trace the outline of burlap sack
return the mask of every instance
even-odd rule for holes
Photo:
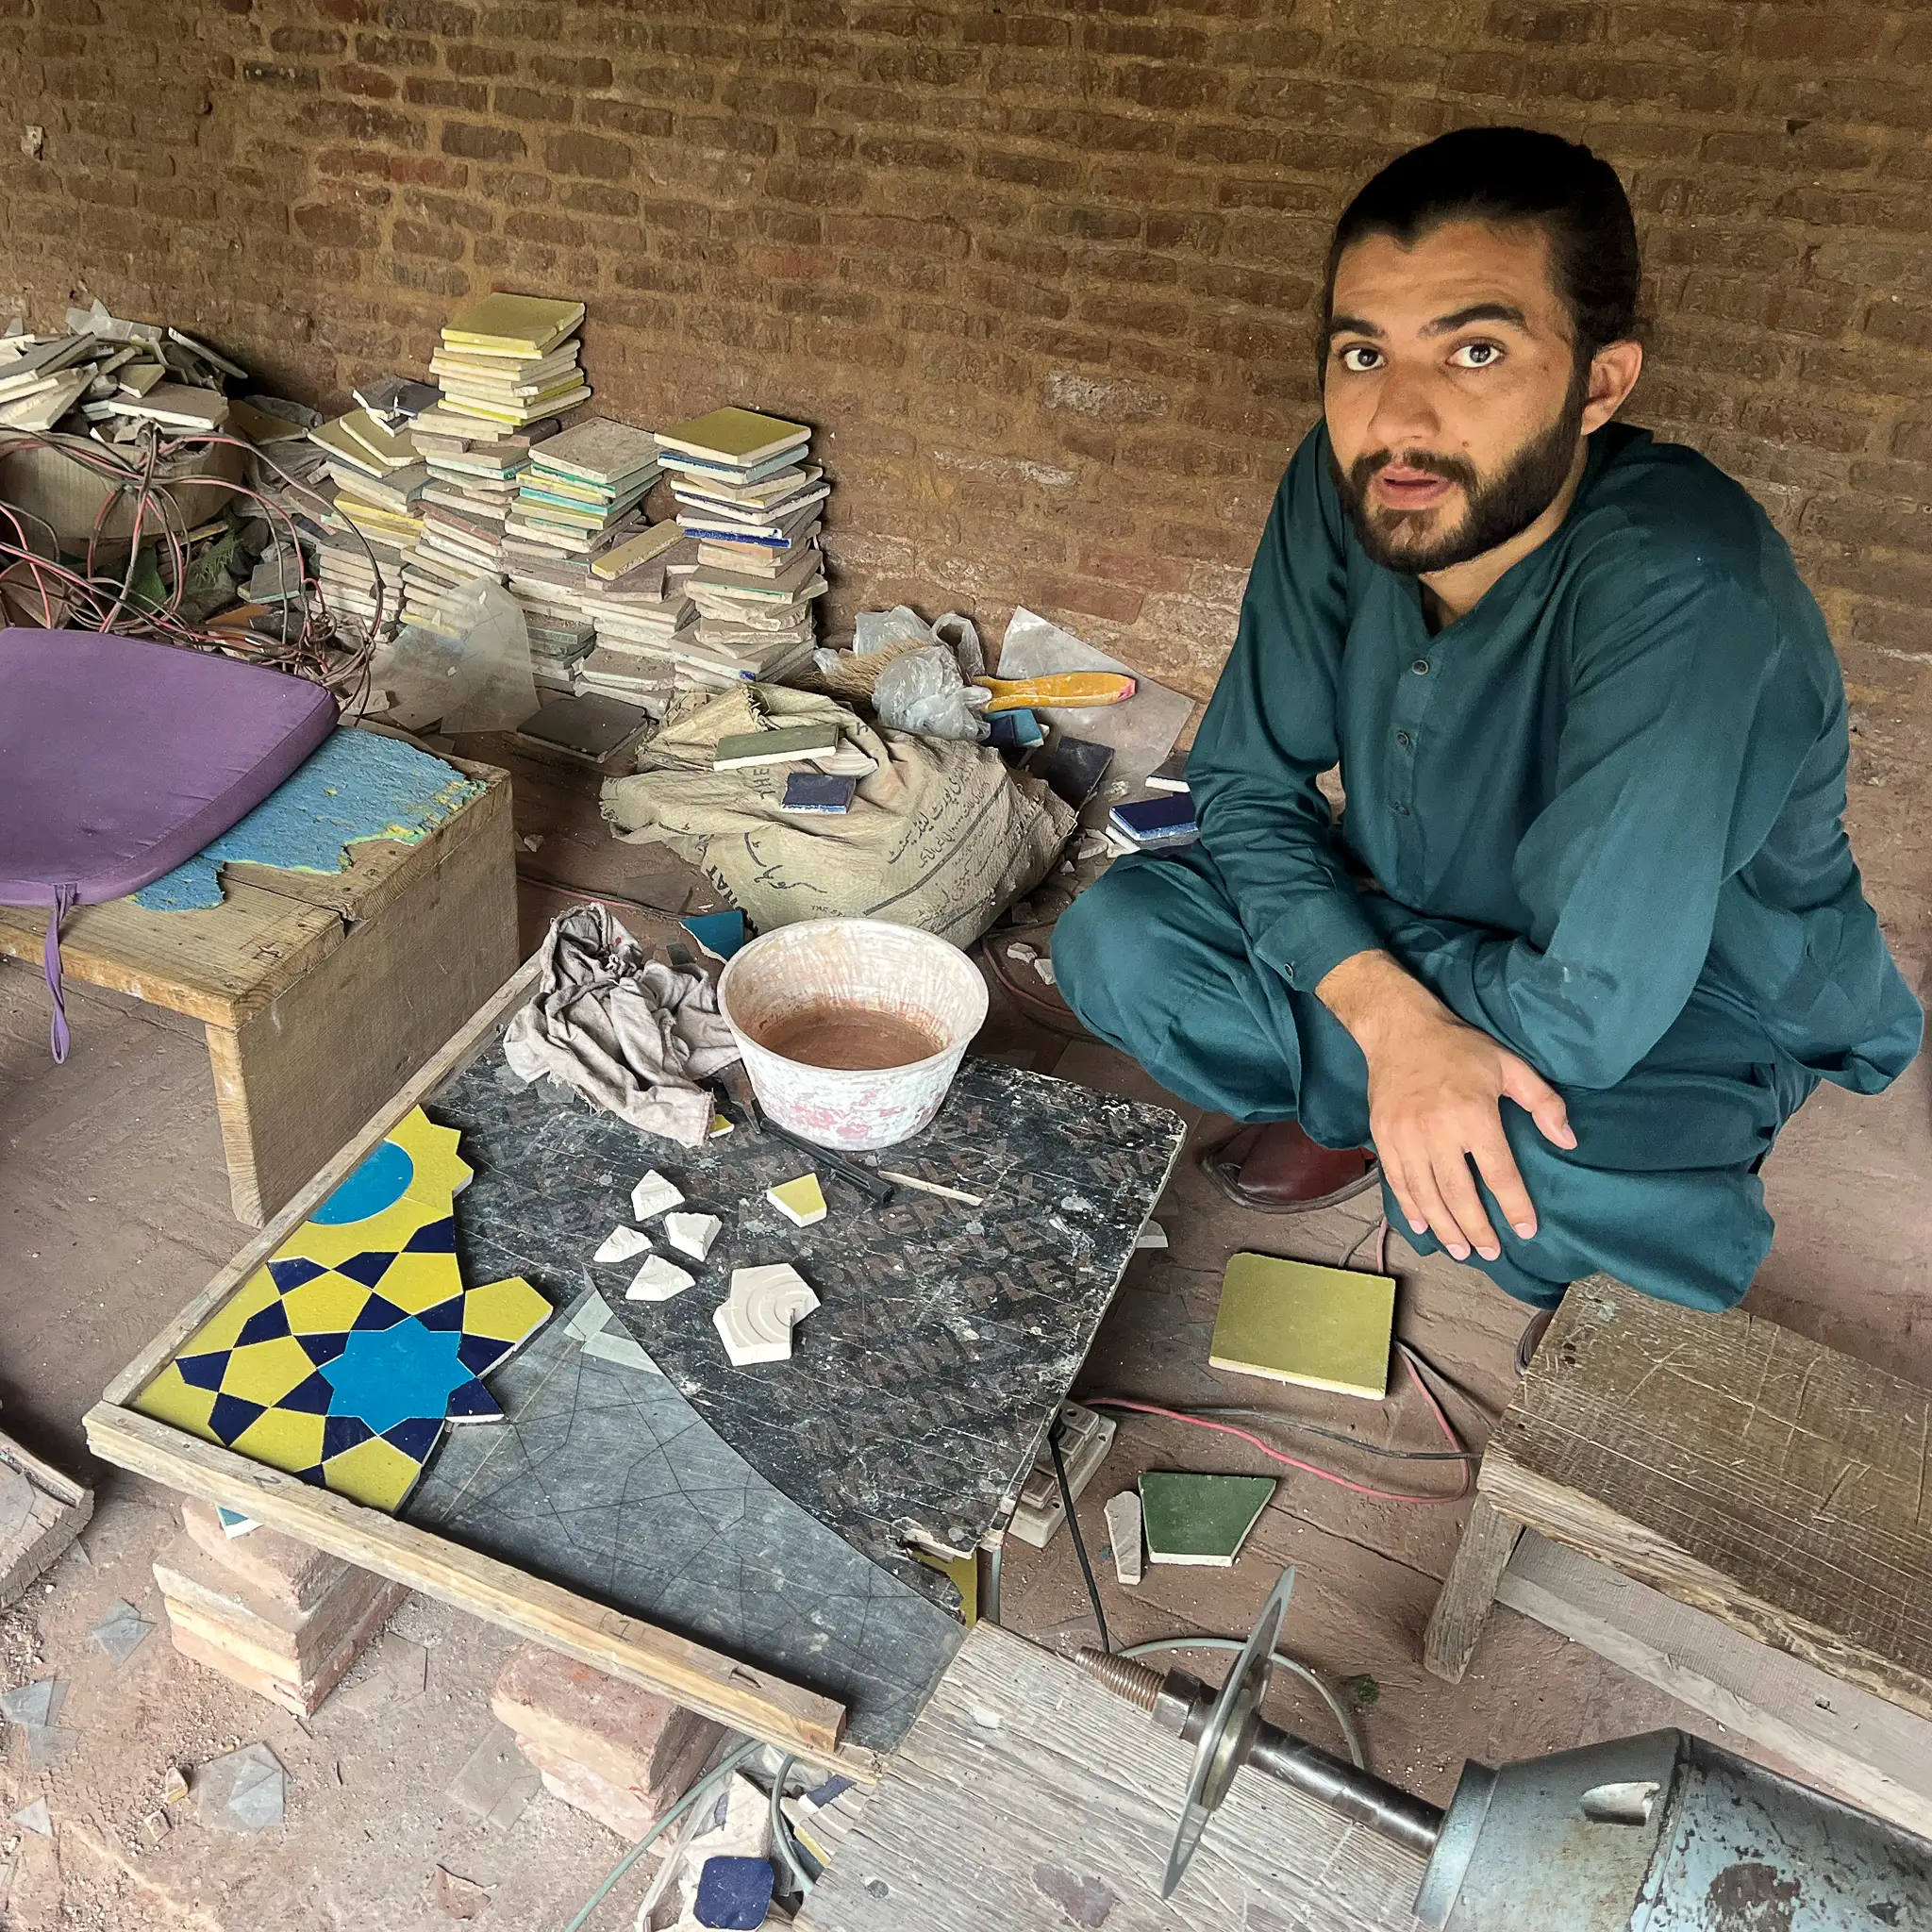
[[[862,915],[922,927],[964,946],[979,936],[1007,904],[1044,877],[1074,823],[1074,811],[1039,781],[1009,771],[996,753],[985,747],[874,730],[829,698],[779,686],[748,684],[673,715],[639,755],[637,774],[606,782],[601,806],[621,839],[664,841],[712,876],[759,931],[811,918]],[[826,817],[786,814],[779,808],[790,767],[778,766],[714,773],[709,767],[719,739],[763,726],[836,721],[848,741],[877,760],[877,772],[860,780],[849,812]]]

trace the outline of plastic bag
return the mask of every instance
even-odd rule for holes
[[[984,690],[968,690],[954,652],[943,643],[908,652],[894,658],[880,675],[874,687],[874,703],[881,726],[941,739],[977,742],[983,734],[978,710],[989,699]]]
[[[538,708],[525,619],[521,606],[501,585],[481,577],[449,593],[442,604],[455,636],[409,625],[371,663],[372,683],[391,692],[394,714],[439,724],[443,734],[508,730],[523,723]]]
[[[902,605],[887,611],[863,611],[857,615],[852,650],[860,655],[875,653],[906,641],[926,643],[934,641],[933,629],[909,607]]]
[[[986,659],[975,625],[960,612],[950,611],[927,625],[912,608],[901,605],[888,611],[860,612],[855,620],[854,655],[872,655],[890,650],[901,650],[907,645],[941,644],[953,650],[964,677],[972,679],[985,675]]]

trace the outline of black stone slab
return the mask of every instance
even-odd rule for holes
[[[933,1126],[874,1160],[984,1197],[979,1208],[903,1190],[883,1210],[820,1170],[830,1215],[801,1231],[764,1200],[765,1189],[807,1171],[808,1158],[750,1127],[686,1151],[545,1090],[521,1088],[493,1055],[478,1060],[439,1095],[431,1113],[463,1131],[463,1156],[478,1170],[458,1217],[540,1286],[595,1284],[682,1396],[760,1474],[873,1559],[924,1589],[930,1574],[906,1562],[902,1546],[913,1528],[962,1551],[980,1541],[1029,1467],[1046,1424],[1077,1371],[1179,1150],[1184,1125],[1175,1114],[990,1061],[968,1060]],[[587,1258],[614,1224],[629,1221],[629,1190],[653,1166],[679,1185],[692,1208],[720,1214],[725,1225],[694,1287],[664,1305],[622,1299],[636,1262],[591,1270]],[[731,1366],[710,1318],[736,1266],[793,1262],[823,1304],[796,1331],[791,1360],[740,1369]],[[644,1224],[662,1250],[660,1224]]]
[[[583,1355],[563,1309],[489,1383],[508,1421],[452,1430],[401,1517],[844,1703],[850,1741],[884,1752],[897,1743],[964,1635],[956,1618],[875,1565],[774,1488],[725,1444],[662,1375]],[[479,1241],[462,1256],[469,1279],[495,1278],[517,1270],[513,1258]]]

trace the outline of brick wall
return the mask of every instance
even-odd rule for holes
[[[1738,0],[1222,0],[902,5],[802,0],[600,0],[509,7],[460,0],[0,0],[0,297],[45,321],[73,295],[202,328],[292,394],[334,405],[360,375],[423,364],[452,305],[492,285],[576,296],[591,304],[585,351],[604,408],[647,425],[736,399],[815,421],[837,484],[828,530],[840,612],[891,599],[968,608],[995,627],[1024,600],[1201,694],[1224,653],[1246,563],[1287,451],[1315,415],[1309,322],[1326,230],[1348,191],[1391,153],[1458,124],[1517,119],[1587,139],[1624,172],[1645,240],[1657,338],[1632,416],[1701,447],[1748,483],[1797,547],[1872,722],[1861,773],[1912,786],[1932,658],[1932,11],[1837,0],[1757,6]]]

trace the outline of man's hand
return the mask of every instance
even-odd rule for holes
[[[1368,1063],[1371,1132],[1385,1175],[1413,1231],[1432,1230],[1456,1260],[1467,1259],[1472,1247],[1487,1259],[1502,1253],[1470,1171],[1471,1158],[1517,1235],[1527,1240],[1537,1232],[1536,1214],[1503,1130],[1499,1105],[1506,1096],[1528,1111],[1545,1139],[1565,1149],[1576,1144],[1561,1097],[1531,1066],[1483,1032],[1463,1023],[1384,952],[1365,952],[1343,961],[1321,981],[1316,993],[1355,1037]]]

